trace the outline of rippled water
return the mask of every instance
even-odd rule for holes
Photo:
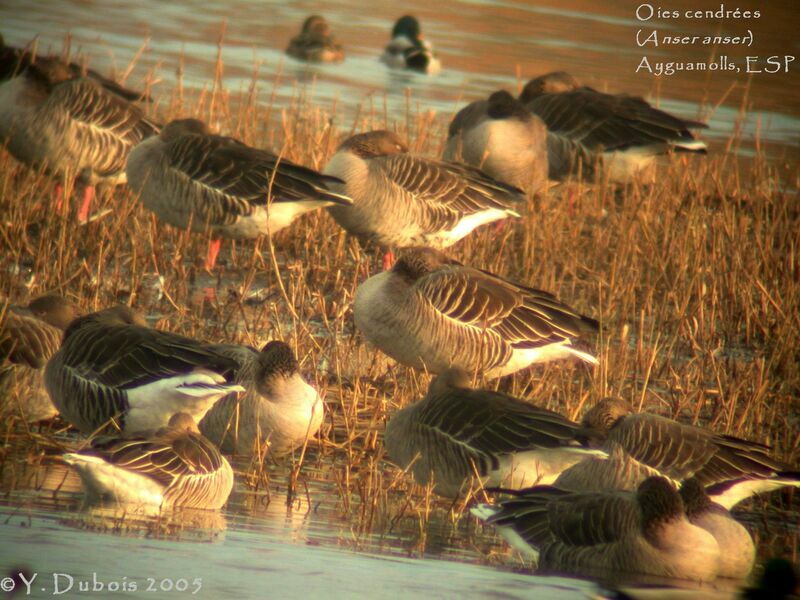
[[[206,597],[285,597],[299,595],[310,598],[350,597],[367,593],[374,598],[424,595],[430,597],[583,598],[598,587],[588,582],[556,577],[535,577],[477,565],[478,553],[438,543],[435,538],[445,534],[446,525],[434,522],[428,528],[430,552],[420,557],[412,549],[414,536],[401,529],[390,535],[363,535],[351,529],[351,523],[334,507],[339,503],[332,490],[315,481],[287,506],[284,486],[273,481],[269,496],[237,489],[224,511],[187,511],[161,520],[136,518],[105,509],[79,510],[78,478],[61,464],[16,472],[37,490],[16,489],[0,508],[0,576],[24,567],[28,582],[37,573],[36,594],[43,598],[68,589],[71,594],[83,591],[87,597],[97,597],[114,581],[122,591],[146,591],[148,596],[195,595]]]
[[[297,84],[308,85],[314,101],[328,108],[335,106],[345,125],[362,104],[386,105],[389,118],[404,118],[409,90],[415,108],[435,110],[444,124],[461,105],[501,87],[515,89],[530,77],[553,70],[568,70],[593,87],[644,95],[659,100],[662,107],[687,117],[707,119],[711,127],[706,137],[722,144],[736,127],[744,136],[740,154],[750,154],[758,141],[773,158],[800,159],[800,112],[796,100],[800,94],[799,61],[794,63],[792,73],[771,75],[718,72],[682,72],[662,79],[636,70],[644,53],[653,61],[702,61],[725,53],[743,65],[744,56],[799,55],[795,26],[796,8],[792,2],[771,2],[767,8],[756,2],[740,2],[736,6],[762,9],[759,20],[661,20],[659,31],[688,35],[741,34],[751,28],[755,41],[752,48],[691,46],[662,47],[645,52],[635,44],[636,30],[652,26],[635,20],[635,9],[641,2],[612,3],[601,0],[574,0],[531,3],[517,1],[429,3],[411,0],[398,7],[388,3],[370,3],[347,0],[335,3],[242,1],[204,3],[114,0],[99,2],[51,2],[47,0],[6,0],[0,7],[3,32],[10,43],[24,44],[38,33],[42,47],[60,50],[65,32],[73,35],[73,49],[88,54],[92,66],[121,73],[146,39],[147,48],[127,81],[136,86],[151,72],[162,82],[155,88],[168,94],[182,59],[184,85],[204,87],[213,80],[219,35],[223,32],[224,85],[230,90],[247,89],[256,68],[265,102],[274,91],[276,104],[283,105],[297,92]],[[393,22],[403,11],[419,15],[425,33],[439,51],[445,69],[435,77],[391,71],[377,60]],[[315,11],[326,15],[347,53],[347,59],[340,65],[310,66],[286,57],[283,51],[305,16]],[[719,2],[670,1],[669,9],[719,8]],[[740,109],[746,108],[746,119],[740,119]]]

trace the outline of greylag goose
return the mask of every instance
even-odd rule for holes
[[[25,307],[8,304],[0,310],[0,402],[5,405],[0,410],[0,414],[7,415],[12,412],[21,415],[24,420],[31,422],[52,418],[58,412],[50,399],[44,386],[43,373],[46,363],[58,350],[64,330],[78,314],[77,306],[58,295],[46,295],[34,299]]]
[[[127,436],[142,431],[153,430],[165,425],[175,412],[187,412],[196,420],[201,419],[213,403],[229,393],[245,390],[241,385],[232,383],[238,364],[202,342],[172,333],[148,328],[143,318],[128,307],[119,306],[78,318],[65,331],[61,347],[45,367],[45,383],[50,396],[63,418],[87,434],[113,422],[118,430]]]
[[[468,164],[479,168],[495,179],[533,193],[543,190],[548,180],[547,130],[542,120],[533,115],[517,100],[506,91],[499,91],[492,94],[488,100],[473,102],[458,112],[449,127],[444,156],[446,160],[462,160]]]
[[[184,119],[168,122],[159,135],[142,142],[130,153],[126,169],[130,187],[140,195],[143,204],[161,219],[176,227],[184,229],[191,225],[193,231],[202,232],[207,228],[216,236],[235,238],[254,238],[262,234],[272,234],[289,225],[299,216],[309,211],[336,204],[348,205],[352,202],[348,197],[329,190],[329,186],[342,183],[341,180],[292,163],[268,151],[251,147],[233,138],[211,134],[204,122],[194,119]],[[213,268],[221,241],[217,239],[210,244],[207,268]]]
[[[444,248],[454,244],[478,226],[511,216],[518,217],[514,204],[525,200],[522,191],[492,179],[477,169],[460,164],[435,161],[409,154],[406,145],[392,132],[380,130],[354,135],[342,143],[323,171],[345,181],[333,188],[353,199],[353,206],[336,206],[328,209],[333,218],[350,234],[386,247],[426,246]]]
[[[88,504],[111,501],[118,504],[137,505],[163,510],[178,508],[219,509],[225,504],[232,490],[234,479],[232,468],[216,447],[200,434],[190,414],[180,412],[172,416],[167,425],[151,435],[105,441],[85,451],[65,454],[63,459],[79,473],[86,492]]]
[[[699,481],[694,477],[683,482],[679,491],[684,504],[687,517],[691,523],[706,530],[714,536],[720,548],[720,563],[718,576],[742,579],[746,578],[753,568],[756,551],[751,535],[741,524],[734,519],[728,510],[712,501]]]
[[[500,392],[470,389],[468,375],[459,369],[449,369],[436,377],[431,383],[426,396],[421,400],[393,414],[386,427],[384,441],[389,457],[403,468],[409,467],[418,483],[425,485],[432,480],[438,494],[454,497],[466,489],[475,475],[479,476],[484,487],[498,487],[514,489],[552,483],[561,471],[589,456],[605,457],[605,453],[581,447],[575,439],[579,426],[563,416]]]
[[[158,132],[158,126],[147,119],[139,108],[124,98],[110,91],[95,78],[76,75],[68,64],[53,58],[38,58],[35,63],[29,63],[15,76],[0,82],[0,143],[5,143],[10,153],[20,161],[32,166],[43,166],[52,174],[66,178],[75,178],[84,187],[83,200],[77,216],[82,223],[87,220],[95,184],[102,183],[117,185],[126,181],[124,168],[128,153],[136,144]]]
[[[538,559],[540,568],[560,572],[630,572],[705,582],[715,580],[719,567],[720,548],[714,537],[705,530],[690,523],[685,514],[682,500],[678,493],[666,479],[652,476],[641,483],[636,492],[567,492],[554,487],[541,486],[518,492],[515,497],[493,506],[484,504],[472,509],[473,514],[491,524],[515,547],[524,553]]]
[[[678,485],[684,480],[694,477],[702,484],[713,501],[728,509],[754,494],[768,492],[787,486],[800,487],[800,472],[770,457],[768,446],[725,435],[719,435],[707,430],[648,413],[636,413],[628,402],[618,398],[605,398],[585,414],[581,423],[588,430],[593,430],[602,442],[598,446],[607,451],[609,458],[601,462],[589,459],[566,470],[557,480],[555,485],[572,490],[633,489],[649,475],[663,475]]]
[[[405,252],[392,269],[369,278],[357,288],[353,309],[356,326],[371,343],[402,364],[437,374],[452,366],[493,378],[509,374],[533,364],[574,356],[595,365],[598,360],[590,354],[574,347],[572,341],[598,329],[597,322],[572,310],[549,293],[520,285],[485,271],[468,267],[431,248],[414,248]]]
[[[391,39],[385,48],[381,61],[391,68],[400,69],[405,69],[433,75],[439,73],[441,69],[441,63],[433,50],[432,46],[428,41],[423,39],[419,22],[414,16],[406,15],[397,20],[392,30]]]
[[[704,123],[679,118],[653,107],[642,98],[623,94],[617,95],[606,94],[587,87],[581,87],[573,77],[563,72],[555,72],[535,78],[527,83],[520,96],[520,101],[547,125],[548,135],[547,143],[550,179],[560,180],[577,175],[589,180],[608,175],[612,181],[625,182],[654,163],[655,156],[671,151],[705,153],[706,145],[695,137],[689,130],[707,128]]]
[[[60,61],[56,56],[37,56],[25,48],[19,48],[6,45],[2,34],[0,34],[0,82],[20,74],[26,67],[39,61]],[[129,89],[91,69],[87,68],[83,65],[71,62],[63,64],[67,67],[73,78],[88,77],[98,82],[104,89],[130,101],[143,101],[148,102],[153,101],[147,93]]]
[[[214,405],[199,424],[201,431],[227,453],[246,454],[255,453],[262,444],[268,445],[270,453],[275,456],[288,453],[302,444],[319,430],[324,414],[324,405],[317,391],[304,380],[294,353],[288,345],[279,341],[271,341],[259,352],[247,346],[221,345],[214,348],[239,363],[235,381],[247,389],[246,394],[227,396]]]
[[[344,53],[342,47],[335,39],[331,32],[330,26],[324,17],[317,15],[312,15],[304,21],[300,34],[292,38],[286,51],[288,55],[300,60],[311,62],[340,62],[344,60]]]

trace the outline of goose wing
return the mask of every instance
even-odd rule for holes
[[[514,204],[524,201],[524,191],[493,179],[478,169],[455,163],[433,161],[406,153],[378,157],[370,162],[370,169],[378,169],[393,187],[399,188],[413,202],[423,207],[429,215],[431,222],[438,227],[453,228],[463,217],[490,209],[498,209],[518,216],[514,209]]]
[[[523,287],[483,271],[459,266],[449,266],[433,272],[418,281],[416,285],[418,292],[442,314],[462,325],[470,326],[481,331],[492,330],[515,348],[530,348],[571,338],[597,327],[597,322],[577,313],[556,299],[552,294],[539,290]]]
[[[635,460],[657,470],[674,481],[679,481],[690,478],[706,467],[718,451],[713,434],[702,429],[682,424],[667,418],[645,413],[640,413],[627,416],[610,430],[608,441],[619,445]]]
[[[424,405],[419,414],[419,423],[437,432],[446,438],[468,446],[486,456],[491,457],[534,448],[554,448],[567,444],[575,438],[578,425],[554,412],[540,408],[498,392],[459,389],[442,394]]]
[[[86,326],[78,328],[67,337],[61,349],[64,365],[74,370],[82,377],[92,379],[104,385],[126,389],[153,382],[159,379],[187,373],[199,368],[218,373],[230,381],[239,365],[235,361],[215,351],[203,343],[177,334],[133,325],[107,325],[91,323]]]
[[[538,486],[514,493],[516,497],[500,503],[500,510],[488,520],[491,524],[510,526],[526,541],[537,547],[556,541],[569,546],[590,546],[615,542],[639,528],[639,512],[632,495],[618,492],[601,493],[595,492],[576,493],[568,492],[549,486]]]
[[[61,342],[62,332],[57,328],[50,325],[34,316],[7,306],[0,320],[0,360],[4,359],[16,364],[21,364],[35,369],[43,368],[52,355],[57,351]]]
[[[217,472],[223,465],[223,459],[217,449],[201,436],[193,433],[182,433],[178,435],[168,435],[151,439],[116,440],[95,446],[90,453],[102,458],[111,464],[129,471],[133,471],[149,477],[167,487],[178,479],[196,475],[207,475]]]
[[[196,183],[210,189],[218,197],[226,201],[224,209],[227,214],[242,215],[251,214],[254,206],[266,206],[271,197],[271,202],[295,202],[307,200],[315,200],[341,204],[352,204],[351,199],[327,190],[327,185],[334,183],[344,183],[339,178],[321,174],[311,169],[297,165],[265,150],[250,147],[232,138],[212,135],[201,136],[188,135],[171,142],[166,150],[169,166]]]
[[[123,98],[108,92],[98,83],[88,78],[82,78],[65,81],[54,86],[46,102],[54,109],[65,111],[73,123],[81,128],[80,142],[102,149],[102,153],[97,162],[102,164],[96,170],[102,175],[108,175],[123,171],[129,150],[143,140],[159,132],[159,126],[145,118],[141,110]]]
[[[622,150],[630,147],[661,143],[690,142],[695,139],[688,129],[706,128],[705,124],[678,118],[653,107],[642,98],[626,95],[612,95],[598,92],[587,87],[570,92],[542,95],[529,102],[526,106],[544,121],[549,131],[576,140],[591,150]]]

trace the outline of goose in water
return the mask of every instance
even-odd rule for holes
[[[433,75],[439,73],[441,69],[441,63],[433,50],[432,46],[428,41],[423,39],[419,22],[416,18],[410,15],[406,15],[397,20],[392,30],[391,40],[385,48],[381,61],[391,68],[398,69],[405,69]]]
[[[568,490],[633,489],[650,475],[662,475],[677,484],[694,476],[714,502],[728,509],[754,494],[769,492],[787,486],[800,487],[800,471],[772,458],[768,446],[726,435],[719,435],[701,428],[649,413],[635,413],[629,402],[619,398],[605,398],[585,414],[580,424],[602,443],[595,444],[608,453],[609,458],[601,462],[590,459],[567,469],[554,484]]]
[[[190,226],[196,232],[210,231],[215,238],[210,245],[206,265],[210,270],[214,266],[221,242],[217,236],[239,239],[274,233],[288,226],[302,214],[326,206],[352,204],[350,198],[331,190],[331,185],[342,184],[341,180],[295,164],[268,151],[251,147],[233,138],[212,134],[203,122],[195,119],[183,119],[169,122],[159,134],[138,145],[129,156],[126,169],[130,186],[140,197],[145,207],[153,211],[159,218],[173,226],[184,229]]]
[[[225,504],[232,490],[234,479],[232,468],[216,447],[201,435],[191,415],[181,412],[172,416],[167,425],[154,433],[133,438],[120,438],[95,444],[91,449],[64,455],[63,459],[79,473],[87,496],[87,503],[107,502],[163,510],[178,508],[219,509]]]
[[[391,269],[368,279],[357,288],[353,309],[356,326],[371,343],[402,364],[438,374],[449,367],[458,367],[470,373],[479,372],[488,378],[500,377],[527,367],[532,364],[576,356],[591,364],[598,364],[594,356],[572,345],[573,341],[597,330],[599,325],[594,319],[581,315],[546,292],[523,286],[487,272],[466,266],[431,248],[414,248],[405,252]]]
[[[535,485],[552,483],[561,471],[589,456],[604,457],[604,452],[581,447],[576,438],[580,428],[577,424],[558,414],[500,392],[470,389],[468,375],[459,369],[448,369],[434,379],[423,399],[393,414],[387,424],[384,440],[388,455],[403,468],[410,467],[415,479],[422,485],[434,481],[436,493],[454,498],[467,489],[474,476],[480,476],[482,486],[520,489]]]
[[[0,393],[0,415],[19,414],[25,421],[32,422],[51,418],[58,413],[45,390],[43,375],[46,363],[58,351],[64,331],[72,320],[79,315],[78,308],[71,302],[58,295],[45,295],[34,299],[25,307],[8,304],[0,308]]]
[[[328,209],[333,218],[350,234],[388,248],[418,246],[444,248],[454,244],[479,226],[509,217],[520,217],[515,205],[524,201],[524,194],[521,190],[494,180],[477,169],[460,164],[436,161],[410,154],[406,145],[392,132],[380,130],[354,135],[342,143],[323,171],[342,180],[343,184],[334,185],[334,189],[352,198],[353,206],[336,206]]]
[[[135,145],[158,132],[158,125],[148,120],[140,108],[108,88],[108,84],[93,77],[76,74],[71,65],[54,58],[40,57],[34,62],[23,61],[21,71],[16,71],[20,64],[19,59],[13,52],[0,53],[0,60],[10,61],[13,66],[0,65],[0,73],[10,71],[13,75],[4,80],[0,76],[0,140],[19,161],[34,167],[43,166],[50,173],[69,180],[76,179],[83,187],[83,200],[77,216],[82,223],[87,221],[95,184],[102,183],[116,185],[126,183],[125,164],[128,154]],[[59,187],[57,193],[59,204],[63,187]]]
[[[458,112],[449,127],[444,156],[445,160],[462,160],[468,164],[479,168],[495,179],[533,193],[543,190],[548,178],[547,130],[542,120],[532,114],[517,100],[506,91],[497,91],[486,100],[473,102]]]
[[[305,20],[300,33],[291,39],[286,51],[288,55],[300,60],[311,62],[332,62],[336,63],[344,61],[344,53],[342,47],[332,35],[330,26],[324,17],[317,15],[312,15]]]
[[[515,548],[539,561],[539,568],[551,571],[586,573],[629,572],[706,582],[714,580],[719,570],[720,548],[715,538],[707,531],[690,523],[686,516],[682,499],[670,482],[660,477],[650,477],[642,482],[635,492],[570,492],[547,486],[539,486],[519,492],[512,498],[495,505],[482,504],[471,510],[474,515],[497,527],[499,533]]]
[[[615,95],[599,92],[591,88],[580,86],[572,76],[563,72],[554,72],[532,79],[524,87],[519,99],[526,108],[545,123],[548,133],[547,142],[550,179],[561,180],[574,176],[590,180],[601,179],[607,175],[611,181],[625,182],[652,165],[657,156],[670,151],[700,153],[706,153],[706,145],[692,134],[690,130],[706,128],[705,123],[679,118],[653,107],[642,98],[623,94]]]
[[[199,424],[200,430],[226,453],[239,454],[254,453],[265,443],[273,456],[285,455],[301,445],[319,430],[324,414],[324,405],[317,391],[306,382],[299,370],[297,359],[289,346],[281,341],[271,341],[259,352],[247,346],[225,345],[214,346],[215,350],[235,360],[239,365],[235,381],[247,389],[244,394],[227,396],[214,405]]]
[[[196,420],[200,420],[215,402],[229,393],[245,391],[242,386],[233,382],[238,363],[202,342],[180,335],[148,328],[142,316],[123,305],[77,318],[65,331],[61,347],[45,367],[45,384],[52,400],[64,419],[84,433],[89,434],[112,423],[126,436],[164,426],[175,412],[187,412]]]

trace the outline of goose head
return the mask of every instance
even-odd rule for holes
[[[404,153],[408,152],[408,148],[398,135],[392,132],[384,130],[378,130],[369,132],[358,134],[351,137],[341,144],[338,150],[350,152],[363,159],[366,159]]]
[[[641,517],[642,532],[644,536],[652,541],[657,539],[660,527],[665,524],[674,521],[683,517],[685,509],[681,497],[675,488],[663,477],[654,476],[646,478],[639,486],[636,493],[636,498]]]
[[[492,93],[488,99],[487,115],[493,119],[502,119],[517,118],[524,121],[530,120],[532,116],[530,112],[516,99],[508,92],[503,90]]]
[[[591,409],[584,414],[581,424],[585,428],[594,430],[599,433],[607,433],[622,419],[626,416],[634,412],[633,408],[630,403],[620,398],[609,397],[603,399]]]
[[[63,330],[80,314],[78,307],[70,301],[58,295],[53,294],[49,294],[35,298],[29,303],[28,308],[35,316],[48,324]]]
[[[206,124],[200,120],[192,118],[173,120],[163,127],[159,136],[162,141],[166,143],[174,140],[186,135],[206,135],[210,133]]]

